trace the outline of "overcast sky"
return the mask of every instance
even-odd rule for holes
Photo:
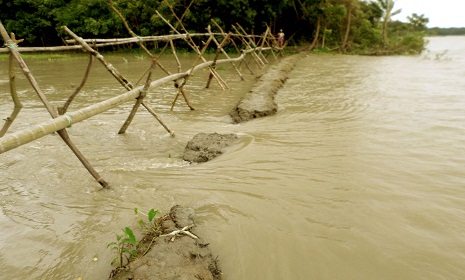
[[[428,27],[465,27],[465,0],[397,0],[393,10],[402,9],[402,13],[393,17],[394,20],[407,21],[406,17],[412,15],[412,13],[423,14],[429,19]]]

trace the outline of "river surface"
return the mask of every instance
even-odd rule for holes
[[[230,65],[221,65],[219,72],[232,89],[223,91],[213,82],[210,89],[203,89],[209,72],[200,70],[189,82],[186,89],[196,110],[191,112],[181,100],[171,112],[171,103],[176,93],[172,85],[150,90],[147,101],[176,134],[173,139],[144,108],[140,110],[124,136],[117,133],[133,104],[128,103],[68,128],[72,139],[112,188],[103,191],[56,134],[50,135],[0,155],[0,279],[107,279],[114,254],[106,247],[125,226],[137,227],[133,209],[137,207],[144,211],[154,208],[166,213],[177,203],[196,211],[197,231],[210,244],[210,248],[218,258],[225,280],[252,279],[465,279],[465,37],[429,38],[428,50],[419,56],[371,57],[328,55],[309,55],[300,60],[276,98],[279,108],[276,115],[237,125],[231,124],[228,113],[254,83],[254,77],[244,68],[245,81],[241,81]],[[88,57],[80,54],[75,56],[24,57],[52,104],[59,106],[79,83],[85,70]],[[238,133],[241,143],[231,151],[208,163],[189,165],[181,159],[185,143],[199,132]],[[69,110],[73,111],[124,92],[122,88],[96,60],[89,81]],[[10,131],[16,131],[51,118],[22,76],[18,74],[18,89],[24,107]],[[150,64],[148,60],[135,55],[111,55],[107,59],[132,81],[137,81]],[[9,115],[13,107],[8,88],[7,61],[3,55],[0,59],[0,111],[2,119]],[[173,72],[177,71],[174,58],[167,56],[161,60]],[[193,57],[182,55],[183,69],[192,66]]]

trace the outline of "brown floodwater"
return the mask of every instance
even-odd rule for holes
[[[219,72],[232,89],[223,91],[214,82],[209,90],[204,88],[208,75],[208,71],[198,71],[186,87],[196,111],[191,111],[181,101],[172,112],[170,106],[176,92],[172,85],[150,89],[147,101],[176,134],[173,139],[145,109],[140,109],[125,135],[116,134],[133,104],[128,103],[68,128],[72,139],[112,188],[103,191],[56,134],[50,135],[0,155],[0,266],[2,279],[103,279],[109,275],[113,253],[106,247],[125,226],[137,227],[133,209],[160,209],[163,214],[176,204],[195,209],[198,233],[210,243],[210,249],[218,256],[224,279],[465,279],[465,242],[465,37],[431,38],[426,52],[419,56],[371,57],[328,55],[310,55],[300,60],[276,98],[279,109],[276,115],[236,125],[232,124],[228,113],[242,96],[251,89],[255,79],[246,69],[242,71],[247,81],[241,81],[230,65],[221,65]],[[79,83],[85,70],[88,57],[80,54],[75,56],[24,57],[52,104],[59,106]],[[238,133],[241,137],[240,145],[209,163],[189,165],[181,160],[186,142],[199,132]],[[69,110],[72,111],[126,92],[96,60],[89,81]],[[18,89],[24,108],[9,131],[13,132],[49,119],[49,115],[22,76],[18,75]],[[151,63],[134,54],[108,56],[108,60],[133,82],[137,81]],[[8,89],[7,61],[4,56],[0,58],[0,118],[7,118],[13,107]],[[177,72],[173,57],[164,57],[162,61],[172,72]],[[183,55],[183,69],[188,69],[194,60],[193,56]]]

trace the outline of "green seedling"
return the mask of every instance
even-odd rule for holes
[[[111,265],[117,264],[120,268],[124,267],[124,259],[126,260],[126,264],[129,263],[130,259],[136,257],[137,253],[136,249],[137,243],[136,238],[131,228],[127,227],[123,228],[124,235],[116,235],[116,242],[112,242],[107,245],[107,247],[111,247],[112,250],[116,252],[116,256],[112,262]]]
[[[157,230],[158,226],[158,224],[155,218],[155,217],[158,213],[158,210],[150,209],[148,213],[146,214],[135,208],[134,211],[137,217],[140,214],[147,217],[147,219],[146,220],[142,219],[138,220],[139,225],[144,231],[148,232],[152,232]]]

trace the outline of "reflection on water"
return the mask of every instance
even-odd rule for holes
[[[230,124],[227,114],[242,95],[250,89],[254,79],[249,75],[242,83],[229,66],[220,71],[233,89],[222,92],[216,84],[206,91],[203,87],[209,72],[198,72],[187,90],[197,110],[191,111],[179,101],[173,112],[169,111],[175,92],[171,85],[151,90],[148,101],[177,135],[172,139],[146,111],[140,110],[125,135],[116,134],[133,104],[127,104],[72,127],[69,131],[75,142],[113,188],[103,191],[55,134],[0,155],[0,262],[3,275],[10,279],[76,279],[80,274],[86,279],[104,279],[109,273],[112,256],[106,246],[125,225],[136,226],[131,209],[158,208],[165,212],[176,203],[196,209],[199,233],[209,241],[211,249],[218,255],[226,279],[464,279],[465,247],[464,167],[465,119],[464,79],[465,37],[430,38],[429,53],[413,57],[308,56],[300,61],[276,99],[279,106],[277,115],[237,125]],[[80,81],[88,59],[74,59],[70,70],[69,62],[33,60],[28,64],[55,105],[64,99]],[[239,133],[243,144],[209,163],[188,165],[181,160],[183,147],[198,132]],[[91,79],[72,110],[123,92],[102,67],[96,65]],[[48,115],[32,92],[20,81],[19,89],[25,106],[12,130],[48,119]],[[148,61],[114,56],[111,62],[131,80],[137,80],[148,65]],[[0,80],[0,113],[9,114],[11,107],[7,85]],[[1,67],[0,78],[7,76]],[[167,65],[175,69],[176,65],[167,61]]]

